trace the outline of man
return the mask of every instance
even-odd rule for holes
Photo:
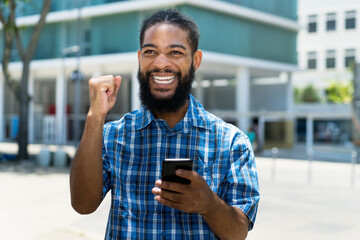
[[[110,189],[112,200],[105,239],[121,239],[125,238],[138,239],[245,239],[255,220],[259,198],[258,183],[253,152],[249,140],[243,132],[205,111],[201,105],[190,93],[195,71],[201,66],[202,53],[198,48],[199,33],[194,22],[175,10],[164,10],[156,13],[143,23],[140,34],[140,49],[138,53],[139,66],[138,79],[140,83],[140,96],[143,106],[140,110],[126,114],[121,120],[106,124],[103,128],[106,115],[114,105],[121,80],[120,76],[104,76],[89,80],[90,107],[83,135],[73,163],[70,175],[72,207],[82,215],[94,212]],[[176,174],[191,181],[189,185],[171,182],[161,181],[161,164],[164,158],[189,158],[195,161],[193,170],[177,170]]]

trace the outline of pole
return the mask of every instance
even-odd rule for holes
[[[355,172],[356,164],[360,161],[358,161],[360,153],[360,63],[355,63],[354,66],[354,78],[353,85],[354,83],[353,101],[352,105],[353,109],[352,116],[353,136],[354,150],[352,153],[352,162],[351,183],[352,187],[355,183]]]
[[[310,149],[307,153],[308,157],[308,184],[311,184],[312,182],[313,173],[312,170],[313,155],[314,153],[312,148],[311,151]]]
[[[80,138],[80,131],[81,121],[80,117],[81,105],[81,87],[82,75],[80,71],[81,48],[81,36],[82,32],[81,19],[81,8],[82,2],[83,1],[79,0],[77,1],[78,7],[77,29],[77,43],[78,47],[77,56],[77,62],[76,75],[74,79],[75,81],[75,86],[74,107],[74,126],[73,130],[74,134],[74,140],[79,142]]]
[[[356,167],[356,163],[358,154],[356,150],[354,150],[352,151],[351,164],[351,186],[354,186],[355,184],[355,179]]]
[[[278,148],[277,147],[273,147],[271,151],[272,153],[272,166],[271,177],[272,181],[274,181],[275,183],[276,175],[276,161],[278,152]]]

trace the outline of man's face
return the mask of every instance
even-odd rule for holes
[[[191,84],[193,80],[195,71],[200,66],[201,58],[201,52],[197,51],[193,56],[188,40],[188,33],[175,25],[166,23],[158,23],[146,30],[144,35],[143,44],[138,52],[139,66],[138,76],[140,83],[140,97],[143,104],[153,110],[163,112],[175,112],[187,101],[191,88]]]

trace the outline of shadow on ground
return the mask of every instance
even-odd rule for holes
[[[20,161],[14,160],[15,161],[1,162],[0,163],[0,173],[3,172],[8,172],[22,174],[35,174],[39,175],[58,174],[69,174],[69,167],[55,167],[51,166],[47,167],[42,167],[38,166],[36,161],[34,160],[24,160]]]

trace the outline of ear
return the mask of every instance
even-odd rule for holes
[[[193,63],[195,70],[198,70],[199,66],[200,67],[202,59],[202,51],[198,49],[194,54],[193,57]]]
[[[138,58],[138,62],[140,62],[141,51],[140,48],[137,52]]]

